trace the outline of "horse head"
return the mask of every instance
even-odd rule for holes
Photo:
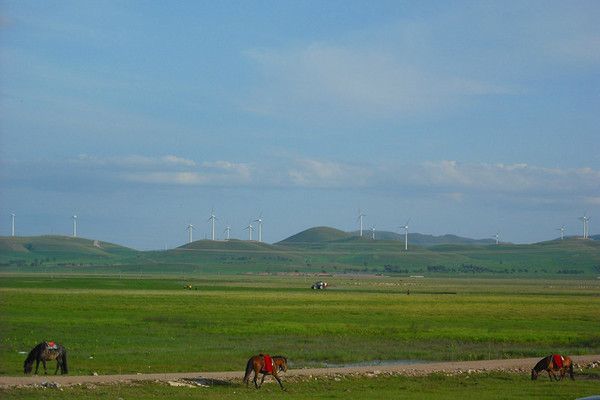
[[[31,362],[25,361],[24,364],[24,374],[30,374],[32,372],[33,366],[33,361]]]
[[[538,376],[538,372],[534,369],[532,369],[531,372],[531,380],[536,380]]]
[[[275,363],[277,367],[278,371],[286,372],[288,368],[287,361],[288,360],[284,357],[280,356],[280,357],[275,358]]]

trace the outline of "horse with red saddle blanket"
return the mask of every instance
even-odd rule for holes
[[[562,380],[567,372],[568,372],[571,379],[574,380],[573,369],[573,361],[568,357],[557,354],[553,354],[541,359],[534,367],[531,371],[531,379],[536,380],[540,372],[547,370],[550,380]],[[556,376],[555,372],[560,372],[560,378]]]
[[[266,375],[272,375],[277,381],[282,389],[285,390],[279,377],[277,372],[286,372],[288,368],[286,357],[280,356],[270,356],[267,354],[260,354],[252,357],[248,360],[244,378],[243,377],[243,382],[248,386],[251,374],[254,370],[254,376],[253,381],[257,389],[261,387],[264,381]],[[260,385],[257,382],[258,374],[262,374]]]

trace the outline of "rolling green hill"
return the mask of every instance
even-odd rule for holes
[[[0,237],[0,263],[5,264],[13,262],[19,264],[38,264],[83,263],[112,261],[121,261],[135,257],[139,252],[132,249],[106,242],[63,236],[50,236],[24,237]]]
[[[337,240],[344,239],[351,237],[353,235],[334,228],[321,226],[319,227],[310,228],[285,239],[277,243],[281,245],[292,244],[315,243],[329,242]]]
[[[404,251],[404,240],[372,240],[366,237],[358,237],[332,228],[319,227],[309,229],[276,244],[270,244],[240,240],[218,241],[200,240],[166,251],[139,251],[104,242],[94,244],[92,240],[59,236],[21,237],[0,237],[0,271],[46,271],[50,267],[64,267],[65,271],[113,273],[116,269],[120,272],[153,273],[258,273],[264,272],[309,273],[320,272],[419,275],[437,276],[468,275],[565,277],[569,276],[594,277],[600,275],[600,241],[571,238],[531,244],[442,244],[427,246],[418,246],[409,242],[409,251]]]

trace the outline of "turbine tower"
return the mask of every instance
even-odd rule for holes
[[[11,234],[13,238],[15,235],[15,213],[11,213]]]
[[[367,215],[365,214],[363,214],[359,208],[358,213],[359,213],[358,216],[357,220],[360,222],[360,235],[362,238],[363,234],[363,217]]]
[[[583,239],[588,239],[589,235],[589,223],[590,217],[587,216],[587,213],[585,213],[584,216],[579,218],[583,223]]]
[[[258,241],[261,242],[262,242],[262,221],[263,223],[262,216],[262,212],[261,212],[258,218],[252,222],[257,222],[258,224]]]
[[[249,234],[249,240],[252,241],[252,231],[255,229],[251,224],[250,222],[249,225],[244,229],[247,230],[248,230]]]
[[[565,227],[563,224],[560,228],[556,228],[561,232],[561,240],[564,240],[564,235]]]
[[[211,233],[211,240],[215,241],[215,222],[217,219],[215,215],[214,214],[214,209],[211,209],[211,214],[208,220],[206,221],[210,221],[212,226]]]
[[[408,231],[409,227],[408,225],[410,221],[410,217],[406,222],[404,226],[400,226],[400,228],[405,230],[405,251],[409,250],[408,249]]]
[[[73,221],[73,237],[77,237],[77,215],[73,215],[72,217]]]
[[[373,226],[371,227],[372,235],[372,239],[375,240],[375,226]]]
[[[230,234],[231,228],[228,224],[227,226],[224,231],[224,232],[226,235],[226,240],[230,240]]]
[[[191,243],[193,240],[193,235],[192,233],[195,228],[193,224],[188,224],[187,228],[185,229],[189,231],[189,242],[187,243]]]
[[[495,242],[497,246],[499,243],[499,232],[498,232],[492,237],[494,237],[496,242]]]

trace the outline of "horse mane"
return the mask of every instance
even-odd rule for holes
[[[287,364],[287,358],[284,356],[277,355],[275,356],[270,356],[274,359],[276,358],[283,359]]]
[[[45,342],[41,342],[35,346],[34,347],[29,353],[25,361],[25,364],[29,363],[33,363],[33,362],[43,350],[45,348],[46,344]]]
[[[534,366],[533,370],[538,371],[542,371],[547,369],[548,367],[551,356],[548,356],[543,358]]]

